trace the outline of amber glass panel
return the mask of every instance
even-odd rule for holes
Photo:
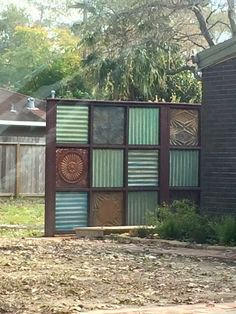
[[[92,225],[95,226],[107,226],[122,225],[123,223],[124,210],[123,203],[123,193],[119,192],[97,192],[92,194]]]
[[[119,107],[114,108],[106,107],[94,107],[93,134],[93,142],[96,144],[123,144],[124,140],[124,109]]]
[[[199,120],[198,115],[198,111],[196,110],[187,110],[177,109],[174,109],[170,110],[170,143],[171,145],[180,146],[197,146],[199,142],[198,138],[199,134],[198,129]]]
[[[88,184],[88,151],[84,149],[56,149],[56,183],[57,187],[65,187],[74,185],[80,187],[86,187]]]

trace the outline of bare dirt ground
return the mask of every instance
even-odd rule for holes
[[[207,257],[208,251],[183,248],[171,248],[164,245],[155,243],[135,244],[120,243],[112,240],[93,240],[63,239],[59,238],[51,239],[11,239],[1,238],[0,243],[0,313],[29,314],[33,313],[54,314],[74,314],[95,309],[117,309],[132,306],[182,304],[187,304],[221,302],[234,302],[236,298],[236,266],[235,251],[211,252],[212,257]]]

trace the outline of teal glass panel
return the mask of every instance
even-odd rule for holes
[[[147,191],[149,192],[129,192],[128,195],[128,225],[141,225],[150,224],[151,217],[155,212],[158,206],[158,194],[157,192],[153,192]]]
[[[198,180],[199,174],[199,152],[194,150],[173,150],[171,151],[170,152],[170,175],[169,179],[170,183],[170,186],[175,187],[197,187],[199,179]]]
[[[88,197],[87,193],[83,192],[57,192],[56,195],[55,223],[56,227],[56,231],[72,231],[76,227],[86,227],[88,224],[87,218],[88,216]]]
[[[123,150],[94,149],[93,152],[93,187],[123,187]]]
[[[144,150],[130,150],[128,153],[128,186],[158,186],[158,151]]]
[[[159,145],[159,108],[129,108],[129,137],[128,142],[129,144],[144,145]]]
[[[59,143],[88,143],[88,106],[79,106],[61,105],[57,105],[56,132],[56,141]]]

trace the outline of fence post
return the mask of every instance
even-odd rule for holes
[[[169,106],[167,105],[162,105],[160,111],[160,165],[160,205],[164,202],[169,202]]]
[[[20,194],[21,188],[20,186],[21,182],[20,171],[21,173],[20,156],[20,143],[17,143],[16,146],[16,172],[15,189],[15,195],[17,198]]]

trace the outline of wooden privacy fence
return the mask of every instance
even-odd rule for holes
[[[43,196],[45,188],[45,143],[13,142],[0,142],[0,156],[1,160],[0,171],[0,196]]]
[[[186,104],[130,102],[111,102],[53,99],[47,101],[46,182],[46,196],[45,231],[48,236],[58,233],[71,232],[74,227],[83,226],[140,225],[147,223],[147,217],[150,212],[154,212],[158,204],[176,199],[189,198],[198,202],[200,193],[199,171],[200,145],[199,123],[200,115],[200,105]]]

